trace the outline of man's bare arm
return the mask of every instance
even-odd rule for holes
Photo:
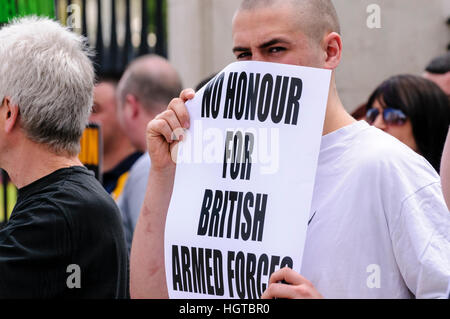
[[[171,157],[183,128],[189,128],[189,116],[184,103],[188,100],[194,98],[194,90],[186,90],[181,93],[180,98],[173,100],[169,105],[167,110],[159,115],[147,125],[147,145],[151,161],[151,166],[145,198],[139,219],[135,229],[130,258],[130,293],[132,298],[149,298],[153,299],[168,298],[168,293],[165,274],[164,253],[164,234],[166,218],[172,192],[175,173],[175,164]]]

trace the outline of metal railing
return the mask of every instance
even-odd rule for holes
[[[166,19],[167,7],[166,0],[55,0],[56,16],[60,21],[88,38],[91,46],[95,49],[96,55],[95,62],[98,75],[121,74],[129,63],[135,58],[144,54],[153,53],[167,57],[167,36]]]
[[[74,31],[86,36],[91,46],[96,51],[95,60],[96,72],[98,77],[111,75],[119,76],[133,59],[144,54],[153,53],[167,57],[167,30],[166,26],[167,6],[167,0],[0,0],[1,4],[0,13],[0,26],[14,17],[30,15],[46,16],[57,19],[63,24],[71,27]],[[0,226],[6,222],[16,201],[17,189],[12,185],[6,172],[0,169],[1,182],[0,187]],[[118,30],[122,30],[120,39]],[[141,10],[136,10],[137,6]]]
[[[40,15],[52,17],[57,19],[77,32],[87,37],[96,54],[95,62],[98,75],[114,73],[121,74],[131,60],[144,54],[153,53],[167,57],[167,0],[1,0],[2,6],[0,10],[0,25],[5,23],[12,17],[31,15]],[[120,32],[122,41],[118,41]]]

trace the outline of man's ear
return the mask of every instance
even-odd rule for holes
[[[337,68],[340,63],[342,54],[342,39],[339,34],[335,32],[331,32],[324,38],[323,43],[323,48],[326,54],[325,68],[333,70]]]
[[[11,102],[10,98],[6,97],[3,100],[1,108],[2,108],[1,116],[3,116],[4,125],[4,129],[6,133],[10,133],[18,122],[19,112],[19,108],[17,105],[13,105]]]
[[[140,109],[139,105],[139,101],[137,99],[134,95],[128,94],[125,99],[124,108],[123,113],[124,111],[124,116],[125,116],[129,119],[133,120],[137,118],[139,114]]]

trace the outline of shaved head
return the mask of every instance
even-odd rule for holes
[[[331,0],[243,0],[239,9],[238,12],[244,10],[251,10],[270,7],[274,7],[287,4],[293,6],[293,14],[300,30],[312,40],[320,42],[325,35],[334,32],[340,34],[340,23],[334,6]]]

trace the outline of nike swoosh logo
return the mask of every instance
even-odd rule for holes
[[[316,210],[313,215],[310,220],[309,219],[308,226],[309,226],[315,216],[317,212]]]

